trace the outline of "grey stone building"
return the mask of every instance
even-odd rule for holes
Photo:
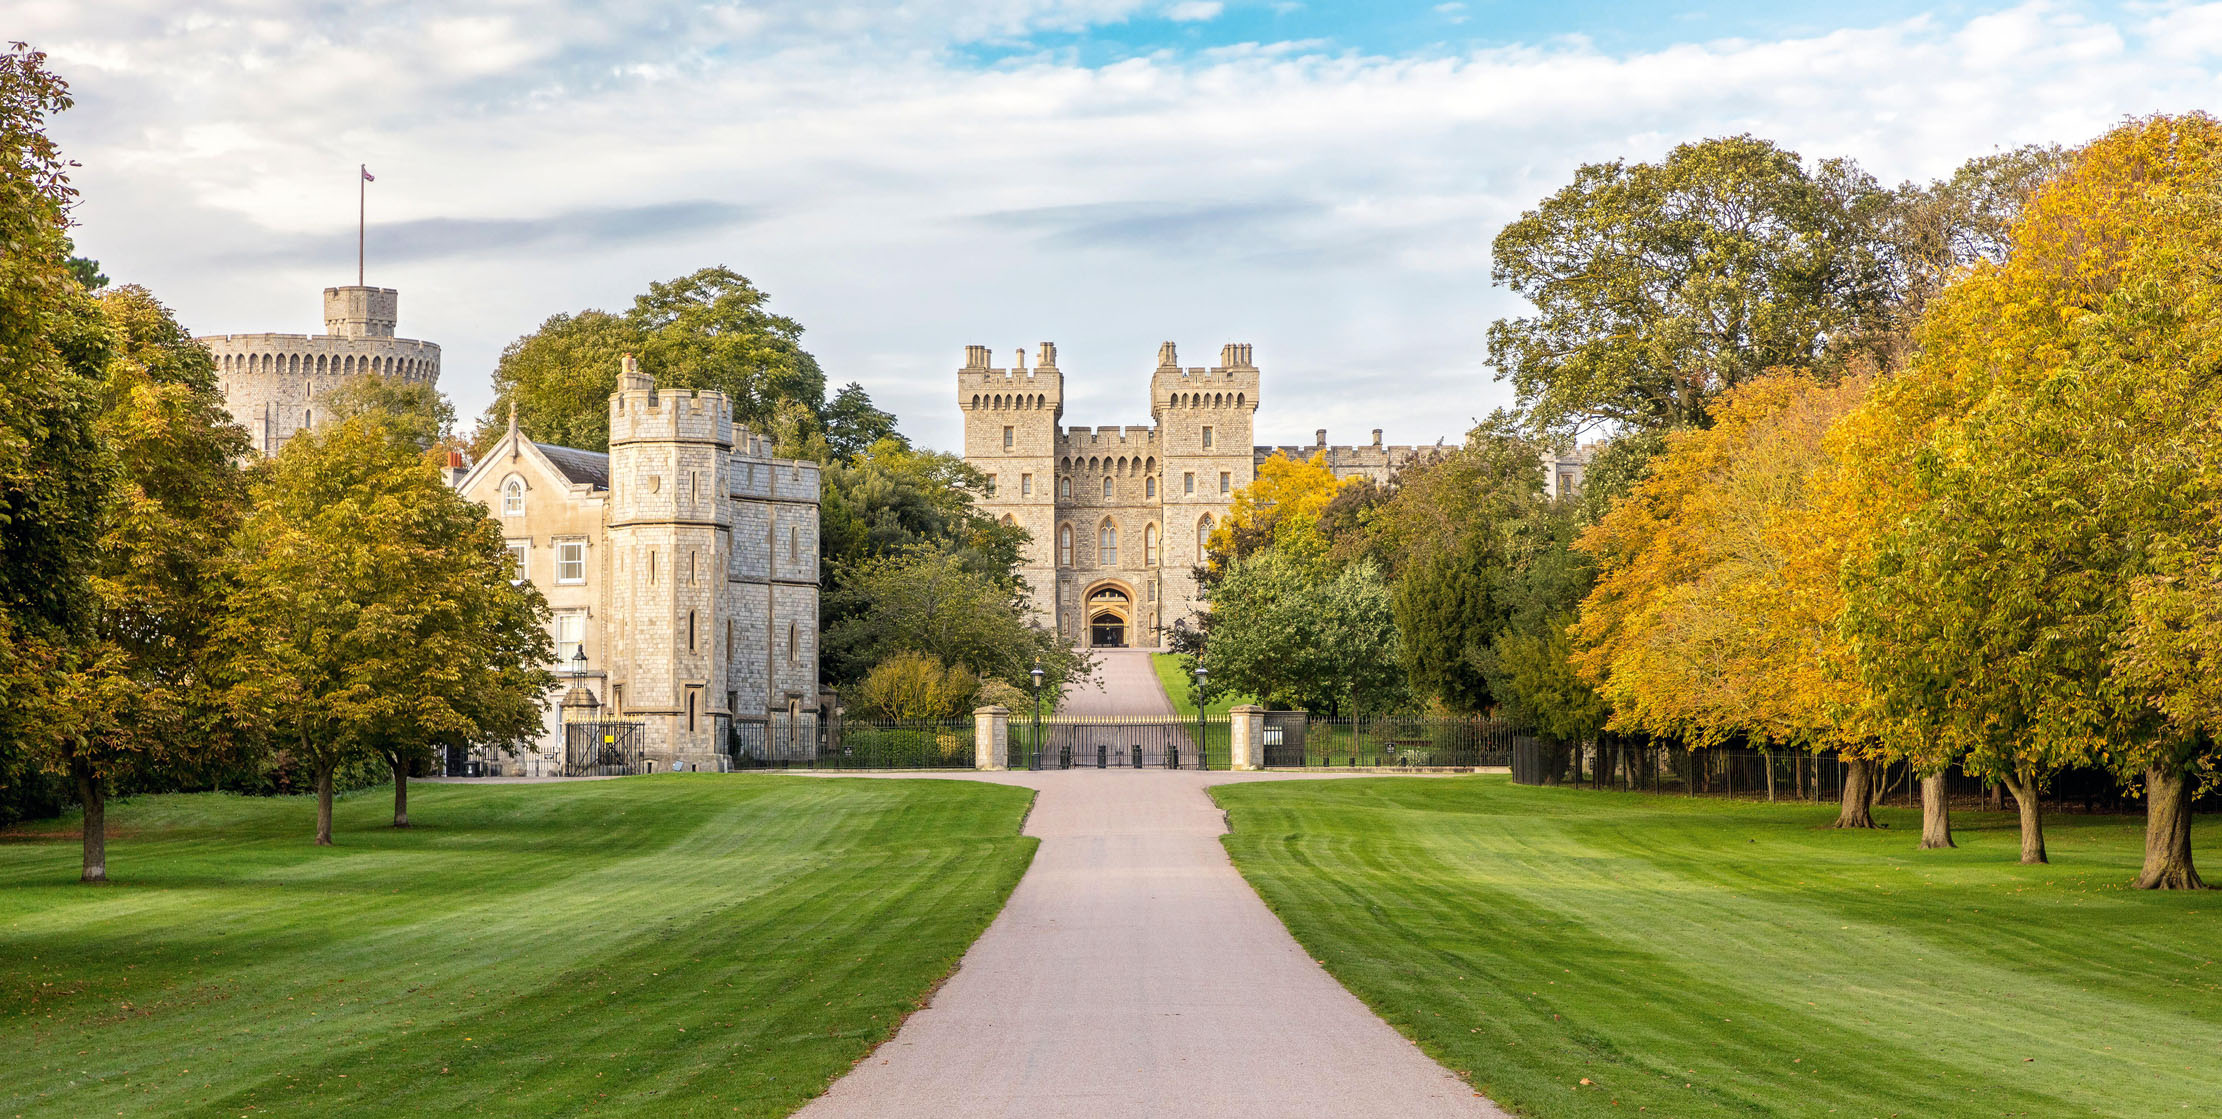
[[[1063,377],[1054,343],[1040,343],[1032,370],[1022,348],[1009,368],[995,367],[988,346],[970,345],[957,376],[957,400],[965,418],[963,456],[990,479],[983,507],[1032,536],[1021,570],[1037,620],[1085,647],[1161,646],[1174,625],[1191,616],[1199,604],[1192,570],[1204,554],[1206,539],[1259,466],[1276,454],[1304,460],[1319,454],[1339,478],[1367,477],[1386,485],[1398,470],[1438,452],[1439,446],[1383,445],[1379,428],[1368,446],[1330,446],[1323,428],[1312,446],[1256,446],[1253,419],[1261,397],[1261,376],[1248,343],[1224,345],[1215,366],[1183,368],[1173,342],[1162,343],[1150,381],[1151,427],[1063,427]],[[1585,449],[1543,458],[1545,491],[1555,498],[1577,491],[1590,453]]]
[[[736,754],[786,756],[815,738],[818,720],[819,465],[770,457],[769,440],[733,422],[729,399],[715,391],[659,390],[628,356],[610,403],[610,450],[603,453],[532,442],[512,427],[455,484],[499,519],[522,578],[536,582],[550,600],[561,687],[549,696],[547,731],[536,752],[517,759],[488,759],[516,772],[556,772],[565,749],[558,702],[575,685],[594,698],[597,719],[635,723],[642,754],[656,767],[716,768]]]
[[[440,347],[434,343],[396,337],[399,293],[394,289],[348,286],[327,288],[323,294],[325,333],[314,335],[267,333],[213,335],[197,339],[215,358],[219,382],[232,417],[248,430],[255,449],[273,456],[295,432],[315,426],[321,395],[362,372],[436,385],[440,370]]]

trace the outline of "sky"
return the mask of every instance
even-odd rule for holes
[[[1058,343],[1070,426],[1148,424],[1147,378],[1160,342],[1177,342],[1184,365],[1211,365],[1224,342],[1250,342],[1263,375],[1259,443],[1364,442],[1378,426],[1391,444],[1451,440],[1512,397],[1485,360],[1488,324],[1524,306],[1490,279],[1491,238],[1591,161],[1657,159],[1678,142],[1750,132],[1815,159],[1849,155],[1886,182],[1943,176],[1969,157],[2028,143],[2080,143],[2127,115],[2218,107],[2222,3],[2109,3],[1491,2],[1333,4],[1287,0],[634,0],[611,4],[430,0],[361,5],[329,0],[12,0],[0,34],[45,50],[77,100],[52,126],[78,168],[77,244],[117,282],[145,283],[196,333],[320,331],[320,289],[354,281],[358,164],[369,165],[367,281],[400,289],[400,334],[443,346],[442,385],[468,424],[491,400],[490,374],[504,346],[555,312],[623,308],[650,283],[721,263],[746,275],[798,322],[833,386],[857,380],[921,443],[958,447],[954,375],[967,344],[991,345],[1001,366],[1043,340]]]

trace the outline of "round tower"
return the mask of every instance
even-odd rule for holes
[[[729,399],[718,391],[659,390],[630,354],[625,357],[618,390],[610,400],[610,499],[606,537],[612,577],[605,634],[616,634],[610,660],[611,686],[624,688],[624,715],[643,721],[647,755],[695,766],[713,766],[724,744],[718,740],[726,651],[722,648],[731,529],[730,505],[719,497],[729,492],[733,426]]]
[[[353,377],[365,373],[436,385],[440,370],[440,346],[430,342],[395,337],[399,298],[397,290],[357,286],[328,288],[324,291],[325,333],[317,335],[267,333],[215,335],[196,339],[211,351],[229,412],[249,433],[256,449],[267,455],[276,453],[291,436],[318,423],[321,396]]]

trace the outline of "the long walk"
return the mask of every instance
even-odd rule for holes
[[[1025,830],[1043,843],[1004,911],[966,955],[957,974],[883,1047],[800,1114],[810,1117],[1097,1117],[1500,1116],[1504,1115],[1372,1014],[1307,956],[1233,868],[1219,842],[1225,819],[1204,791],[1208,785],[1262,775],[1180,771],[1079,771],[981,775],[1039,790]],[[1106,689],[1140,684],[1127,662],[1105,676]],[[1147,661],[1127,653],[1114,662]]]

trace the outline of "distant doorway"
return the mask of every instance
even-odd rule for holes
[[[1132,598],[1129,592],[1119,586],[1103,585],[1091,590],[1085,600],[1088,622],[1088,645],[1094,648],[1123,648],[1127,646],[1131,619]]]
[[[1125,622],[1116,615],[1109,613],[1100,613],[1091,620],[1090,631],[1090,646],[1100,648],[1123,648],[1125,644]]]

